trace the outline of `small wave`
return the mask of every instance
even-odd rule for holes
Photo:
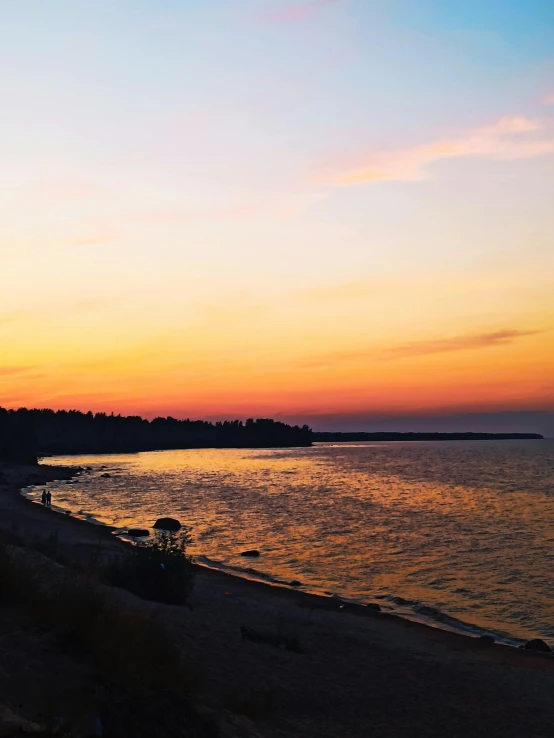
[[[223,526],[213,526],[200,533],[196,536],[197,540],[204,540],[211,537],[224,530]]]
[[[201,564],[207,567],[230,573],[234,573],[245,578],[255,578],[272,584],[289,585],[288,581],[280,579],[260,570],[250,567],[242,567],[225,563],[217,560],[211,559],[203,555],[195,557],[196,562]]]
[[[476,636],[485,635],[490,635],[494,636],[496,640],[511,645],[520,645],[521,641],[504,635],[498,632],[494,632],[448,614],[444,612],[439,608],[427,605],[418,601],[411,600],[392,595],[377,595],[376,598],[390,602],[399,607],[401,612],[399,614],[410,619],[414,619],[431,625],[440,624],[443,628],[457,632]]]
[[[397,605],[410,607],[416,604],[413,600],[406,599],[399,596],[387,595],[381,595],[380,598],[385,599]]]
[[[481,635],[493,635],[496,640],[504,642],[511,645],[519,645],[520,641],[506,637],[501,634],[492,632],[476,625],[447,614],[437,608],[424,605],[414,607],[414,612],[430,620],[441,624],[449,629],[459,632],[468,633],[476,636]]]
[[[498,641],[513,646],[519,646],[521,641],[497,631],[490,630],[448,614],[438,608],[422,604],[414,604],[412,609],[415,614],[417,619],[421,618],[428,624],[439,624],[445,629],[464,634],[475,636],[489,635],[494,637]]]

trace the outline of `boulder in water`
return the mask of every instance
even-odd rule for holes
[[[102,479],[103,478],[111,478],[111,475],[108,473],[104,473],[100,475]]]
[[[298,580],[293,580],[289,582],[289,586],[293,587],[297,587],[302,586],[302,583]]]
[[[257,550],[251,549],[253,550],[248,550],[241,552],[240,556],[245,557],[251,557],[256,558],[260,556],[260,552]]]
[[[168,517],[157,519],[153,527],[156,529],[160,529],[165,531],[174,532],[179,531],[182,527],[180,522],[178,520]]]
[[[522,647],[526,650],[530,650],[542,652],[547,653],[551,653],[552,649],[541,639],[532,639]]]

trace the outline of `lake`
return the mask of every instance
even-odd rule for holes
[[[307,591],[335,594],[364,602],[377,602],[385,609],[450,628],[492,632],[514,642],[536,637],[554,641],[554,441],[519,441],[317,444],[310,448],[274,449],[211,449],[170,451],[124,455],[56,457],[49,462],[92,467],[74,483],[51,484],[54,505],[86,518],[111,525],[151,527],[158,516],[174,516],[191,529],[193,540],[191,551],[200,562],[245,576],[280,582],[300,581]],[[261,557],[252,561],[239,556],[244,549],[259,549]]]

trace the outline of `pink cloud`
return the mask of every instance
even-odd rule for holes
[[[369,183],[381,180],[414,181],[425,179],[429,165],[442,159],[447,159],[477,156],[508,160],[523,159],[554,153],[554,138],[542,138],[536,136],[543,128],[541,123],[522,116],[502,117],[491,125],[470,130],[459,136],[448,139],[441,139],[407,149],[379,152],[368,156],[361,164],[346,168],[342,171],[324,178],[328,184],[335,186],[346,186]]]
[[[288,218],[303,212],[316,203],[329,197],[327,192],[291,187],[285,191],[276,191],[268,193],[262,197],[257,197],[237,202],[201,204],[178,209],[133,213],[105,220],[104,226],[147,224],[166,224],[192,222],[207,220],[244,220],[262,218]]]
[[[549,95],[548,94],[544,100],[544,104],[547,105],[554,105],[554,92]]]
[[[310,3],[297,3],[289,4],[277,9],[269,11],[262,15],[261,20],[266,23],[273,24],[281,24],[301,22],[311,19],[324,7],[344,1],[345,0],[315,0]]]

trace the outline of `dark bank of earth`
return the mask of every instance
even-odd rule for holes
[[[146,602],[112,586],[101,588],[117,613],[132,613],[131,623],[153,616],[167,633],[171,644],[166,656],[152,660],[145,645],[129,650],[129,643],[113,642],[108,663],[97,665],[101,675],[93,677],[93,663],[63,645],[39,610],[31,617],[13,607],[0,606],[0,705],[27,719],[43,725],[49,712],[58,716],[77,706],[82,717],[95,718],[88,705],[79,703],[80,696],[100,696],[105,736],[207,736],[202,732],[215,723],[222,738],[368,738],[428,736],[432,738],[537,738],[551,735],[554,718],[554,659],[551,654],[513,648],[431,628],[382,613],[377,608],[344,607],[340,601],[232,577],[221,572],[198,569],[190,608]],[[40,581],[51,583],[70,570],[32,550],[35,537],[58,533],[58,551],[85,564],[107,551],[127,548],[106,529],[69,518],[22,499],[17,488],[73,472],[41,467],[0,469],[0,530],[20,543],[17,556],[32,564]],[[105,688],[106,680],[127,664],[136,664],[140,674],[145,664],[170,662],[172,650],[180,655],[188,673],[188,697],[176,705],[164,694],[132,693]],[[95,656],[107,652],[103,645]]]

